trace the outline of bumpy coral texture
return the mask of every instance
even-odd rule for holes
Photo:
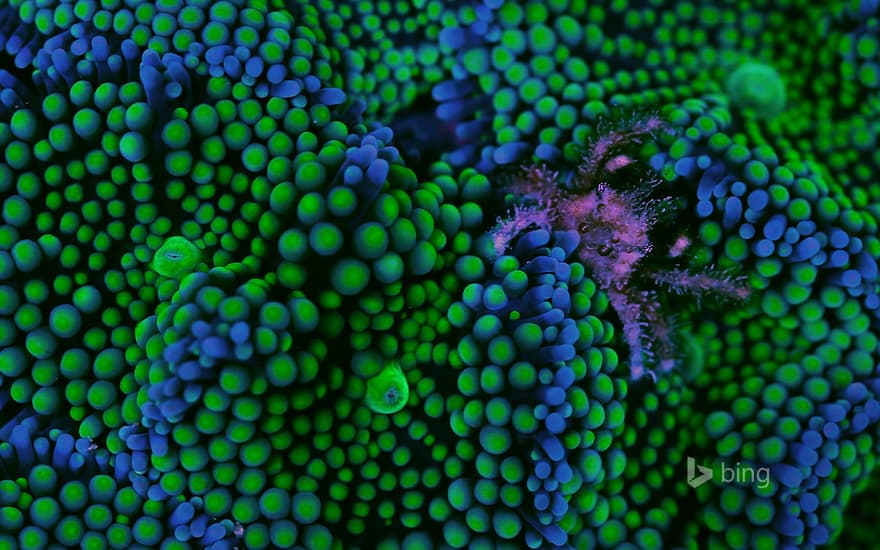
[[[0,0],[0,548],[406,550],[868,548],[876,543],[877,459],[880,448],[880,154],[880,8],[877,1],[758,0],[589,2],[564,0]],[[721,468],[767,472],[766,483],[729,482]],[[715,468],[716,474],[697,488],[687,482],[688,463]]]

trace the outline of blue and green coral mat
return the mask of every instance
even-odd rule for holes
[[[677,1],[658,0],[0,0],[0,549],[207,549],[396,550],[465,549],[859,549],[876,547],[880,489],[880,237],[880,1],[759,0]]]

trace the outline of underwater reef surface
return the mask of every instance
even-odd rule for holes
[[[446,549],[852,549],[875,547],[880,491],[880,237],[880,1],[734,0],[703,2],[652,0],[184,0],[0,0],[0,548],[401,550]]]

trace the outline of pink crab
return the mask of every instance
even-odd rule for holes
[[[672,320],[661,311],[658,290],[665,288],[677,294],[690,294],[698,300],[707,294],[741,301],[750,294],[745,277],[734,277],[714,269],[692,271],[685,267],[653,269],[642,261],[653,249],[650,233],[661,216],[672,210],[672,197],[657,199],[649,197],[661,180],[650,172],[634,189],[618,190],[609,183],[622,168],[635,165],[635,159],[621,151],[628,145],[639,143],[666,125],[659,117],[650,116],[632,121],[629,126],[610,130],[595,140],[566,188],[560,184],[558,173],[539,166],[525,167],[508,189],[530,200],[530,206],[516,205],[507,220],[501,220],[492,233],[497,254],[504,253],[511,241],[527,228],[536,226],[546,230],[575,230],[581,235],[577,255],[599,287],[605,291],[623,326],[623,336],[630,350],[630,372],[633,380],[647,375],[656,381],[656,374],[646,366],[646,358],[652,358],[661,371],[668,371],[675,365]],[[669,258],[681,258],[691,242],[685,235],[678,235],[668,249]]]

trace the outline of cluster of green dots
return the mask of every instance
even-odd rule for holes
[[[384,0],[377,2],[353,2],[345,5],[324,0],[319,2],[298,2],[311,5],[318,11],[322,29],[336,49],[343,53],[341,70],[345,80],[343,87],[348,94],[365,102],[366,114],[387,122],[392,120],[395,113],[406,110],[435,85],[449,76],[453,60],[449,52],[442,51],[438,40],[444,21],[453,16],[451,7],[448,3],[438,0],[415,3]]]
[[[804,36],[815,42],[820,37],[811,30],[820,17],[814,13],[802,20],[789,21],[765,5],[766,13],[737,13],[734,8],[687,3],[668,7],[586,6],[564,2],[549,7],[536,2],[499,2],[489,24],[460,15],[455,27],[440,40],[459,51],[453,78],[434,89],[441,118],[460,122],[466,140],[480,135],[477,159],[463,149],[452,156],[457,162],[478,162],[481,168],[518,163],[532,157],[542,161],[574,163],[594,132],[598,119],[620,109],[645,109],[709,92],[723,92],[726,79],[729,93],[747,103],[752,95],[770,106],[748,105],[762,116],[779,111],[787,93],[796,101],[809,92],[823,93],[834,85],[827,72],[814,82],[801,81],[796,71],[817,62],[809,57],[816,53],[804,44]],[[749,55],[775,59],[784,51],[778,70],[785,78],[769,68],[772,79],[745,77],[764,64],[744,62]],[[755,83],[755,94],[749,93],[748,82]],[[821,58],[818,62],[831,69],[829,61]],[[758,88],[774,92],[760,95]],[[784,82],[790,76],[793,81],[788,87]]]
[[[814,347],[803,337],[805,321],[794,314],[774,318],[763,312],[746,316],[728,315],[719,326],[703,325],[701,335],[720,341],[709,374],[695,378],[693,391],[704,396],[705,406],[718,406],[713,412],[692,415],[685,430],[696,435],[692,443],[709,456],[727,457],[726,461],[768,465],[794,463],[806,459],[800,446],[805,434],[825,425],[817,422],[818,415],[827,415],[827,406],[841,398],[852,399],[846,388],[869,382],[876,336],[868,330],[868,316],[856,302],[837,289],[822,292],[822,302],[806,303],[803,313],[815,307],[823,308],[826,321],[836,327],[821,345]],[[767,539],[782,543],[779,533],[771,533],[760,527],[782,513],[785,505],[773,500],[773,493],[782,489],[775,483],[769,486],[722,489],[716,487],[698,494],[706,513],[702,518],[716,534],[712,535],[713,544],[745,548]],[[820,485],[812,491],[821,498],[822,524],[839,531],[840,523],[831,518],[840,515],[846,503],[843,494],[862,485],[873,461],[870,450],[876,445],[871,434],[857,432],[859,424],[850,419],[840,424],[844,429],[853,429],[854,435],[828,442],[835,451],[827,465],[817,466],[815,472],[821,472]],[[769,333],[782,346],[770,346],[765,335]],[[822,432],[833,436],[837,428]]]
[[[861,486],[871,468],[873,439],[860,422],[821,411],[862,410],[860,386],[873,388],[872,366],[876,364],[876,336],[869,331],[876,313],[876,292],[877,224],[867,192],[845,187],[860,176],[856,166],[835,161],[835,154],[866,138],[864,123],[819,121],[810,139],[793,140],[785,133],[794,130],[788,110],[766,128],[757,122],[738,123],[724,101],[708,97],[668,108],[667,116],[683,133],[669,143],[661,164],[664,177],[676,185],[691,185],[696,215],[692,231],[702,238],[690,252],[702,265],[747,266],[755,298],[743,310],[700,323],[695,335],[704,349],[701,369],[691,380],[690,414],[681,433],[693,434],[691,452],[698,447],[706,457],[725,457],[728,462],[781,465],[770,486],[720,490],[717,485],[695,491],[702,512],[684,540],[693,540],[708,527],[711,546],[742,548],[764,544],[819,545],[838,537],[847,492]],[[833,438],[833,452],[812,472],[815,480],[801,507],[789,510],[773,493],[785,491],[787,467],[812,462],[811,454],[802,450],[800,437],[816,438],[811,432],[831,423],[824,436]],[[820,132],[834,126],[853,129],[838,139],[830,139]],[[821,503],[814,516],[814,499]]]
[[[10,432],[6,429],[0,453],[3,474],[0,478],[0,543],[11,548],[87,547],[92,548],[123,549],[136,545],[147,547],[176,547],[173,532],[165,523],[168,512],[178,503],[162,503],[151,501],[139,495],[127,481],[118,482],[107,462],[110,457],[107,449],[90,448],[88,440],[77,440],[61,430],[40,428],[38,417],[29,417]]]
[[[257,278],[237,283],[248,272],[216,267],[206,273],[195,273],[183,278],[172,299],[160,305],[159,313],[138,324],[137,339],[142,352],[134,373],[141,386],[138,398],[150,434],[126,433],[129,448],[141,449],[134,439],[147,436],[153,448],[148,458],[153,499],[174,499],[193,494],[203,501],[205,515],[226,518],[243,527],[242,535],[251,548],[289,548],[313,540],[316,549],[333,540],[325,526],[312,524],[320,516],[321,504],[314,494],[318,483],[306,476],[296,480],[290,473],[291,461],[296,462],[297,433],[306,417],[300,414],[329,389],[322,370],[331,381],[342,373],[327,362],[327,344],[313,334],[321,319],[316,305],[300,294],[290,293],[286,303],[269,299],[273,287]],[[175,394],[166,389],[176,382],[194,376],[199,380],[200,392]],[[158,394],[150,391],[154,385],[164,389]],[[164,451],[154,443],[161,439]]]
[[[871,99],[880,84],[880,66],[878,66],[878,26],[880,22],[878,18],[877,7],[870,2],[849,2],[834,6],[828,19],[830,25],[829,48],[837,62],[837,75],[841,92],[840,97],[848,107],[857,106],[859,102]]]
[[[456,350],[465,367],[458,376],[457,407],[450,411],[449,425],[458,438],[472,441],[478,453],[472,459],[478,475],[452,483],[451,504],[459,513],[460,530],[445,533],[448,545],[463,544],[491,524],[496,537],[530,547],[561,543],[559,537],[562,532],[574,547],[603,545],[611,548],[627,538],[626,530],[599,542],[589,534],[608,518],[599,512],[592,516],[593,506],[606,510],[611,498],[619,491],[627,459],[622,451],[627,383],[614,374],[618,364],[616,352],[606,345],[614,340],[615,328],[603,318],[609,302],[578,263],[566,264],[560,260],[566,253],[551,243],[523,255],[495,257],[490,247],[478,255],[462,256],[455,268],[461,280],[471,283],[463,291],[461,300],[449,306],[448,321],[465,333]],[[542,292],[554,279],[549,263],[551,259],[557,267],[556,294],[563,292],[571,298],[554,298],[555,307],[570,308],[568,322],[542,328],[539,313],[550,311],[550,301],[530,303],[533,292]],[[558,521],[540,522],[545,495],[540,476],[552,478],[569,506]],[[557,409],[558,397],[539,398],[552,387],[548,395],[561,390],[559,379],[570,375],[573,382],[564,399],[568,413],[567,426],[560,429]],[[572,342],[575,357],[556,364],[551,358],[564,348],[576,326],[578,336]],[[558,449],[551,452],[556,471],[545,472],[547,439],[558,441]],[[557,375],[551,365],[562,371]]]
[[[244,526],[244,540],[253,547],[288,546],[307,537],[328,541],[381,532],[381,525],[401,522],[410,529],[443,516],[415,494],[416,486],[435,487],[460,471],[460,463],[425,421],[414,421],[408,405],[428,398],[434,383],[420,372],[436,361],[455,361],[453,351],[440,342],[451,326],[441,317],[461,286],[451,272],[442,277],[442,286],[429,279],[403,284],[404,272],[398,272],[381,287],[359,288],[353,309],[341,307],[354,294],[326,279],[293,290],[284,284],[282,270],[262,281],[252,280],[236,287],[236,281],[252,273],[247,264],[232,264],[167,282],[174,290],[136,330],[139,349],[128,352],[138,360],[135,376],[143,386],[138,397],[148,424],[166,435],[167,457],[154,452],[149,456],[151,476],[157,479],[155,494],[173,498],[193,492],[205,500],[207,515],[230,518]],[[440,219],[432,234],[441,249],[417,270],[452,269],[453,259],[468,249],[482,222],[479,208],[470,199],[481,199],[490,189],[485,177],[472,172],[455,180],[442,165],[435,168],[434,181],[413,192],[413,203],[404,193],[379,194],[374,216],[394,222],[390,240],[381,223],[366,223],[353,232],[360,253],[374,259],[392,246],[404,247],[431,229],[427,220]],[[166,387],[177,376],[190,377],[191,361],[200,363],[201,403],[184,407],[178,397],[161,392],[163,401],[155,401],[155,385]],[[414,452],[422,447],[449,461],[448,472],[432,471],[421,481],[409,466]],[[261,507],[292,491],[314,496],[301,501],[302,511]],[[348,365],[344,358],[349,352],[329,344],[341,336],[349,339],[355,355]],[[405,438],[378,437],[390,424],[408,429]],[[389,463],[405,469],[399,480],[393,476],[374,477]],[[392,408],[385,402],[389,385],[398,394]],[[221,348],[233,357],[218,363],[211,360]],[[272,535],[286,520],[293,530],[286,535]],[[155,420],[157,411],[178,411],[173,418]],[[350,535],[326,536],[342,523]],[[293,241],[282,237],[278,245],[283,255]],[[290,296],[286,303],[272,302],[272,296]],[[400,484],[410,489],[401,495],[394,490]],[[256,498],[262,505],[256,512],[250,504]],[[314,303],[303,291],[316,292]],[[387,217],[391,211],[408,217]],[[398,521],[395,510],[406,511]],[[245,325],[250,335],[241,340]],[[174,408],[162,407],[173,400]]]
[[[668,116],[685,128],[682,136],[671,141],[662,169],[664,177],[678,185],[685,181],[696,187],[698,201],[695,209],[702,220],[693,226],[703,242],[692,253],[704,265],[716,264],[722,267],[732,267],[748,262],[754,265],[751,287],[762,290],[780,284],[776,289],[790,305],[799,305],[824,284],[839,287],[853,297],[863,296],[863,292],[855,289],[864,288],[868,295],[875,293],[871,286],[876,274],[876,260],[880,247],[876,234],[877,217],[871,208],[871,200],[866,192],[849,192],[845,186],[853,181],[844,174],[840,179],[831,176],[827,168],[811,159],[802,159],[786,152],[784,156],[757,135],[744,135],[731,126],[732,116],[724,104],[708,99],[689,101],[669,109]],[[708,169],[698,178],[687,173],[705,162]],[[862,297],[869,309],[876,309],[871,299]],[[814,342],[823,337],[816,333]]]
[[[538,548],[561,539],[574,548],[755,548],[863,544],[873,517],[852,508],[876,494],[877,344],[880,186],[877,7],[868,1],[818,7],[803,0],[709,3],[476,0],[304,1],[0,2],[0,471],[0,546],[28,548],[310,548]],[[693,241],[685,252],[693,268],[737,269],[748,276],[753,296],[721,315],[704,315],[693,304],[663,303],[678,313],[678,368],[655,381],[626,382],[618,320],[582,265],[559,254],[566,238],[530,250],[528,237],[497,258],[485,234],[501,207],[502,169],[532,158],[560,169],[577,162],[606,119],[621,111],[661,111],[673,130],[642,150],[685,207],[676,222]],[[775,466],[769,486],[688,486],[684,476],[687,456]],[[396,147],[446,147],[454,148],[431,168],[407,163]],[[414,129],[412,143],[401,143],[376,122]],[[548,322],[544,308],[566,309],[565,322]],[[564,267],[540,273],[552,258]]]
[[[52,5],[30,1],[22,2],[16,11],[19,21],[46,39],[63,32],[81,33],[84,27],[91,36],[102,35],[113,50],[126,39],[139,50],[180,56],[186,60],[186,68],[195,76],[209,80],[209,88],[225,87],[240,95],[266,97],[279,90],[271,88],[283,79],[301,79],[307,75],[316,76],[326,85],[339,85],[342,81],[340,73],[341,51],[330,46],[321,29],[318,9],[303,2],[280,9],[265,2],[252,4],[236,0],[225,0],[211,4],[188,1],[185,6],[166,0],[129,5],[121,3],[107,5],[81,3],[72,8],[63,2]],[[83,60],[98,65],[91,72],[92,76],[107,78],[94,51],[88,50],[84,53],[77,52]],[[31,62],[34,68],[42,69],[37,55]]]

